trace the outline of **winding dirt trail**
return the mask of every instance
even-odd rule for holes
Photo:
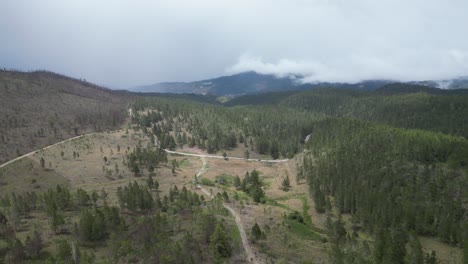
[[[247,256],[248,263],[256,264],[260,263],[257,260],[253,250],[249,243],[240,215],[233,208],[227,204],[223,202],[223,206],[234,216],[236,224],[239,230],[243,246]],[[100,133],[89,133],[67,139],[45,147],[40,149],[35,150],[23,155],[6,162],[0,165],[0,169],[14,162],[23,158],[31,156],[35,153],[42,150],[46,150],[55,146],[61,144],[83,137],[89,136],[91,135],[98,134]],[[192,156],[201,158],[203,164],[201,169],[197,172],[196,176],[199,177],[203,175],[207,170],[207,163],[205,158],[209,158],[224,159],[224,156],[207,155],[188,153],[172,151],[165,149],[166,152],[169,153],[187,156]],[[273,163],[287,162],[289,159],[278,160],[246,159],[249,161]],[[199,186],[200,190],[211,198],[212,198],[211,194],[205,189],[201,186]],[[247,160],[243,158],[234,157],[228,157],[229,159],[242,160]]]
[[[8,161],[0,165],[0,169],[23,158],[31,156],[35,153],[42,150],[46,150],[55,146],[61,144],[77,139],[84,137],[101,134],[113,133],[116,132],[121,131],[120,129],[118,130],[102,132],[95,132],[84,134],[70,138],[64,140],[42,148],[38,149],[35,150]]]
[[[164,149],[164,151],[171,154],[175,154],[189,156],[199,157],[203,158],[207,158],[224,159],[224,157],[222,156],[212,155],[198,154],[182,152],[173,151],[166,149]],[[288,160],[290,159],[272,160],[252,159],[248,159],[236,157],[229,157],[229,156],[226,158],[234,160],[239,160],[254,161],[259,162],[274,163],[278,163],[290,161]]]
[[[23,158],[28,157],[41,150],[46,150],[57,145],[80,138],[81,137],[87,136],[95,134],[99,134],[97,133],[88,133],[90,134],[85,134],[77,136],[70,138],[45,147],[40,149],[35,150],[23,155],[6,162],[0,165],[0,168],[4,167],[14,162]]]
[[[247,259],[248,263],[257,264],[258,262],[256,259],[254,252],[248,241],[247,235],[243,226],[240,215],[235,211],[232,207],[225,203],[223,203],[223,206],[234,216],[236,224],[239,230],[243,246],[247,256]],[[203,163],[202,168],[197,172],[196,176],[199,177],[201,176],[208,170],[206,165],[207,165],[204,155],[200,155],[200,157]],[[200,185],[201,186],[197,186],[200,190],[211,198],[212,198],[211,194],[205,189]],[[176,153],[179,154],[184,155],[184,153]]]

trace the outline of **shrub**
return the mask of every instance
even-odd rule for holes
[[[210,186],[215,186],[215,185],[212,180],[206,178],[202,178],[200,183],[203,185]]]

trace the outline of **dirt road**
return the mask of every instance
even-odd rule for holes
[[[88,135],[96,134],[98,133],[89,133],[91,134],[87,134],[74,137],[61,141],[56,143],[34,151],[28,153],[11,160],[4,163],[0,165],[0,169],[1,168],[15,162],[16,161],[26,157],[28,157],[32,155],[36,152],[41,150],[45,150],[57,145],[80,138],[80,137]]]
[[[224,159],[224,157],[222,156],[211,155],[199,154],[189,153],[173,151],[166,149],[165,150],[166,152],[172,154],[177,154],[181,155],[198,157],[205,158],[209,158]],[[272,160],[252,159],[248,159],[236,157],[227,157],[228,159],[239,160],[253,161],[271,163],[277,163],[286,162],[290,160],[288,159],[276,160]]]
[[[116,131],[100,132],[96,132],[85,134],[84,134],[70,138],[64,140],[48,146],[44,147],[40,149],[35,150],[23,155],[11,160],[4,163],[0,165],[0,169],[1,168],[15,162],[16,161],[26,157],[32,156],[35,153],[42,150],[46,150],[60,144],[77,139],[81,137],[83,137],[100,134],[107,133],[111,133],[116,132],[121,130],[114,130]]]
[[[234,216],[236,224],[239,230],[243,246],[247,256],[247,259],[248,263],[257,264],[258,262],[256,259],[255,255],[250,245],[239,214],[231,207],[227,204],[223,202],[223,206]],[[200,157],[203,163],[202,168],[197,172],[196,176],[199,177],[201,176],[207,171],[206,162],[204,155],[201,155]],[[211,198],[212,198],[211,194],[205,189],[201,186],[199,186],[200,190],[210,197]],[[185,153],[180,154],[184,156]]]

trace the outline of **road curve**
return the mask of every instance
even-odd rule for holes
[[[207,158],[224,159],[224,157],[222,156],[212,155],[198,154],[181,152],[173,151],[166,149],[163,150],[166,152],[172,154],[177,154],[181,155],[198,157]],[[280,163],[289,161],[289,159],[276,160],[272,160],[252,159],[248,159],[236,157],[229,157],[228,155],[227,159],[240,160],[253,161],[271,163]]]
[[[70,138],[56,143],[45,147],[40,149],[35,150],[23,155],[6,162],[0,165],[0,169],[1,168],[15,162],[16,161],[21,159],[32,155],[38,151],[43,150],[45,150],[57,145],[67,142],[72,140],[77,139],[83,136],[87,135],[98,134],[96,133],[89,133],[91,134],[86,134]]]
[[[234,216],[236,224],[239,230],[243,246],[247,256],[247,260],[249,263],[256,264],[258,263],[256,259],[255,255],[250,245],[248,240],[247,235],[242,224],[240,216],[234,209],[225,203],[223,203],[223,206]],[[207,170],[205,157],[203,155],[200,157],[202,160],[203,164],[201,169],[197,172],[196,176],[198,177],[204,174]],[[208,197],[212,198],[211,194],[205,189],[200,185],[199,187],[201,191],[207,195]]]
[[[42,148],[35,150],[23,155],[6,162],[0,165],[0,169],[1,168],[15,162],[16,161],[21,159],[32,155],[37,152],[42,150],[46,150],[57,145],[65,143],[82,137],[100,134],[107,133],[111,133],[116,132],[121,130],[115,130],[113,131],[99,132],[95,132],[84,134],[70,138],[64,140]]]

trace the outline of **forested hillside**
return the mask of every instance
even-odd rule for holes
[[[468,141],[464,138],[417,130],[406,130],[359,121],[332,118],[314,124],[312,136],[307,145],[307,151],[298,177],[307,179],[318,212],[332,212],[332,208],[337,208],[340,214],[351,214],[352,230],[348,231],[354,239],[345,239],[346,232],[332,235],[333,247],[332,257],[336,263],[406,263],[405,259],[409,260],[423,256],[417,236],[433,236],[454,246],[461,247],[468,240],[467,212],[466,208],[468,180],[466,172],[468,167]],[[356,239],[358,231],[364,231],[373,235],[374,247],[369,251]],[[404,246],[410,244],[410,251]],[[330,229],[334,228],[330,220]]]
[[[250,105],[224,108],[216,106],[194,103],[157,100],[135,103],[134,108],[140,111],[148,107],[158,110],[141,121],[149,123],[161,119],[160,115],[169,115],[173,121],[161,123],[152,128],[158,139],[170,135],[163,147],[172,147],[187,144],[205,149],[209,152],[232,148],[239,144],[246,144],[259,154],[270,154],[273,158],[292,157],[302,150],[305,137],[310,134],[297,180],[307,180],[314,200],[316,212],[330,214],[329,233],[333,263],[410,263],[410,259],[421,259],[415,263],[433,263],[438,257],[422,250],[419,240],[420,236],[433,237],[456,248],[466,247],[467,231],[467,195],[468,179],[466,174],[468,166],[467,115],[467,95],[462,91],[444,91],[423,87],[412,86],[407,90],[399,85],[392,85],[373,92],[349,90],[321,89],[297,93],[276,93],[239,98],[230,105]],[[346,228],[341,216],[350,215],[351,228]],[[364,239],[364,234],[370,235],[370,239]]]
[[[164,148],[174,148],[179,145],[197,146],[202,149],[206,149],[208,153],[233,148],[240,143],[261,155],[270,155],[275,159],[282,157],[292,157],[302,149],[302,143],[310,130],[313,122],[322,118],[324,115],[284,108],[279,108],[272,106],[260,106],[225,108],[225,107],[182,100],[170,100],[163,98],[145,98],[132,103],[132,108],[137,115],[135,117],[143,128],[151,127],[150,124],[165,120],[157,124],[152,125],[152,132],[161,143]],[[152,109],[151,113],[139,119],[138,112],[148,108]]]
[[[0,75],[0,135],[0,163],[36,149],[79,134],[95,131],[101,131],[115,127],[123,123],[126,116],[126,107],[131,95],[127,92],[117,92],[94,85],[82,80],[75,79],[49,72],[25,72],[7,71],[1,70]]]
[[[114,202],[107,205],[105,192],[100,195],[59,187],[46,193],[5,196],[1,205],[11,224],[5,225],[4,232],[14,230],[17,219],[26,219],[32,213],[51,218],[51,230],[64,225],[61,215],[66,213],[76,225],[67,229],[84,250],[83,258],[93,258],[88,249],[111,250],[116,260],[174,263],[178,256],[185,258],[179,263],[228,261],[243,255],[239,247],[238,233],[226,233],[226,227],[234,224],[221,205],[229,200],[228,195],[247,195],[246,201],[263,207],[265,216],[271,206],[291,210],[280,199],[287,199],[291,186],[289,176],[284,177],[281,189],[269,190],[269,181],[256,172],[248,172],[241,181],[240,176],[216,175],[217,183],[205,178],[201,184],[224,190],[209,201],[183,187],[179,189],[174,181],[181,186],[190,184],[194,191],[199,183],[193,171],[185,171],[183,177],[177,176],[181,160],[166,155],[165,149],[201,153],[216,153],[225,157],[220,162],[229,163],[228,152],[244,155],[244,166],[251,166],[249,159],[291,159],[288,167],[294,167],[296,186],[307,183],[316,213],[315,219],[324,219],[322,223],[312,223],[306,199],[303,205],[303,213],[293,212],[283,213],[282,229],[307,235],[302,238],[320,243],[320,249],[328,251],[332,263],[439,263],[459,263],[461,254],[468,258],[467,194],[468,184],[468,95],[463,91],[444,91],[421,86],[389,85],[375,91],[363,91],[327,88],[304,91],[277,92],[236,98],[222,105],[213,96],[164,94],[133,97],[99,88],[80,81],[47,73],[22,73],[2,72],[3,97],[12,99],[2,124],[6,142],[33,142],[38,146],[88,131],[98,131],[116,126],[124,120],[126,106],[131,109],[129,129],[106,143],[117,145],[110,152],[89,150],[94,143],[79,149],[82,155],[96,155],[103,161],[101,181],[112,186]],[[79,161],[74,148],[73,158],[67,158],[65,152],[48,156],[58,172],[62,163]],[[424,239],[443,244],[456,254],[451,259],[437,254],[433,246],[421,243]],[[261,241],[271,226],[263,226],[264,232],[255,224],[251,231],[259,245],[273,245]],[[13,250],[24,245],[11,237],[3,255],[13,258]],[[273,200],[266,195],[277,191],[286,196]],[[288,238],[284,237],[275,243],[289,249]],[[67,254],[73,246],[59,240],[57,247],[66,247]],[[134,140],[121,150],[118,141]],[[223,185],[228,180],[233,181],[234,191]],[[51,257],[59,260],[69,258],[59,253]],[[32,255],[26,258],[35,259],[34,251],[18,250]],[[158,190],[159,181],[166,181],[164,190]],[[272,256],[272,248],[261,248]],[[47,170],[44,161],[38,170]],[[13,109],[23,111],[15,116]],[[24,141],[13,141],[13,135]],[[207,169],[204,159],[201,171]],[[149,175],[145,184],[142,175]],[[133,177],[138,181],[128,183]]]
[[[328,115],[342,117],[350,117],[382,123],[405,128],[416,128],[441,132],[453,135],[468,137],[468,121],[465,116],[468,116],[468,94],[464,93],[456,94],[456,91],[445,91],[434,89],[414,90],[415,87],[405,85],[406,91],[402,93],[401,86],[394,86],[371,92],[347,91],[341,91],[330,89],[325,89],[314,91],[310,91],[299,94],[293,95],[283,102],[286,106],[295,107],[320,112]],[[434,91],[441,92],[435,95]]]
[[[364,91],[345,89],[323,88],[288,94],[275,93],[269,94],[264,97],[257,95],[251,95],[237,98],[225,104],[231,106],[237,105],[278,104],[291,108],[320,113],[336,117],[343,117],[360,119],[405,128],[416,128],[460,136],[468,138],[468,90],[444,90],[415,85],[399,84],[390,84],[374,91]]]

